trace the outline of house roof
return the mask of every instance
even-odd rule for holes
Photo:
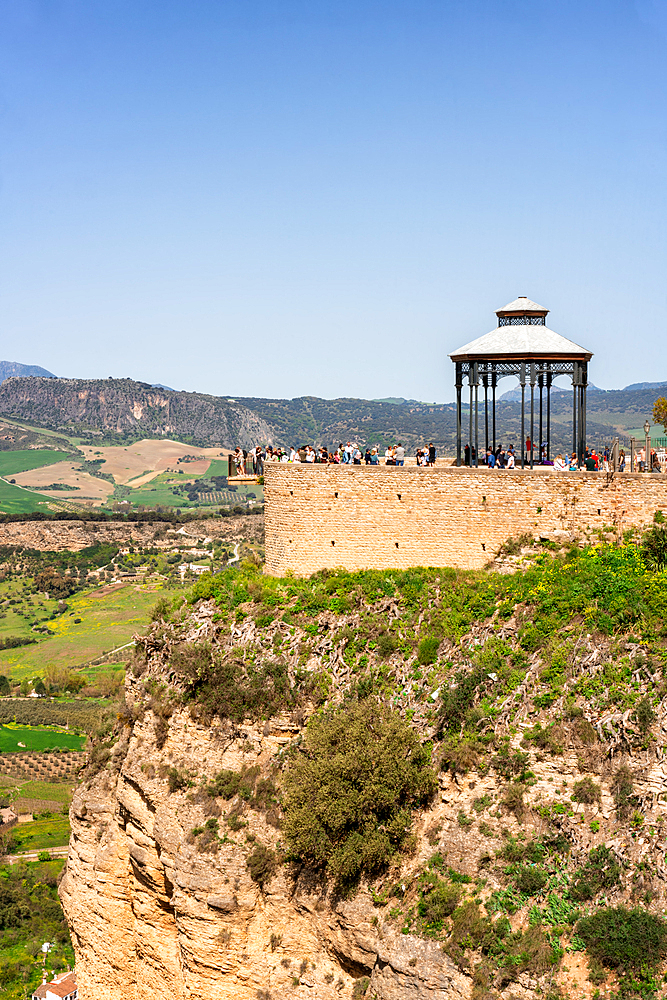
[[[532,313],[547,314],[549,310],[536,303],[524,296],[519,297],[503,307],[495,311],[498,316],[507,313],[528,312]]]
[[[486,359],[495,360],[509,359],[515,361],[519,359],[571,359],[589,361],[593,353],[544,326],[520,325],[498,327],[485,335],[461,347],[450,355],[451,361],[460,361]]]
[[[77,987],[75,972],[68,972],[63,975],[57,976],[50,982],[41,985],[33,991],[32,996],[42,1000],[49,994],[64,998],[76,991]]]

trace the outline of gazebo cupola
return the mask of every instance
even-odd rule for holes
[[[549,310],[533,302],[524,296],[520,296],[516,299],[496,312],[499,327],[515,325],[546,325],[546,316]]]
[[[474,446],[477,465],[479,452],[478,389],[480,382],[484,388],[485,418],[485,447],[496,446],[496,388],[499,381],[506,376],[517,376],[521,387],[521,467],[534,464],[535,387],[539,392],[539,436],[537,460],[541,461],[541,447],[543,439],[543,392],[546,388],[546,456],[549,461],[551,449],[550,395],[553,379],[559,375],[571,375],[573,387],[573,450],[577,453],[579,464],[583,461],[586,437],[586,405],[587,365],[592,356],[591,352],[551,330],[546,325],[548,310],[523,295],[496,311],[498,325],[494,330],[462,347],[450,356],[456,367],[457,411],[457,465],[461,466],[462,398],[463,379],[467,377],[470,392],[469,435],[470,455]],[[530,449],[527,445],[525,430],[525,392],[527,384],[530,388]],[[489,435],[489,388],[492,393],[492,439]]]

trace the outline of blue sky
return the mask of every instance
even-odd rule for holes
[[[400,396],[439,401],[453,398],[453,371],[447,353],[495,326],[494,309],[523,293],[550,308],[551,328],[595,351],[590,377],[604,388],[667,377],[667,156],[667,0],[495,0],[384,0],[283,0],[151,0],[0,0],[0,355],[74,377],[124,376],[217,394],[277,396]]]

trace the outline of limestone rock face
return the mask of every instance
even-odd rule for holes
[[[299,995],[325,999],[351,995],[353,980],[370,976],[369,994],[388,1000],[470,997],[471,982],[435,944],[406,935],[384,924],[364,890],[351,900],[330,901],[320,887],[300,886],[283,867],[262,891],[251,879],[245,862],[256,841],[275,844],[279,833],[258,814],[250,814],[248,827],[228,836],[216,853],[201,852],[187,835],[206,821],[201,807],[187,790],[171,793],[162,772],[175,765],[195,775],[265,763],[290,737],[275,719],[269,736],[249,727],[234,731],[221,726],[199,727],[185,713],[171,717],[166,745],[158,751],[150,721],[136,723],[118,774],[105,770],[77,791],[71,809],[72,834],[67,869],[59,890],[76,949],[80,1000],[186,1000],[241,1000],[263,996]]]
[[[80,1000],[276,1000],[303,996],[323,1000],[352,996],[355,980],[368,1000],[467,1000],[484,995],[510,1000],[536,1000],[556,983],[564,996],[594,997],[583,953],[570,953],[558,971],[504,968],[485,995],[483,955],[458,952],[445,932],[439,940],[417,936],[420,877],[432,863],[449,870],[482,905],[508,884],[502,860],[506,838],[524,840],[558,834],[560,856],[572,879],[594,849],[604,845],[618,858],[622,876],[604,895],[609,905],[636,905],[637,892],[651,892],[656,913],[667,907],[664,803],[667,786],[664,746],[667,718],[663,702],[655,721],[656,743],[630,749],[628,713],[590,714],[584,740],[575,736],[580,720],[558,723],[562,746],[548,754],[523,738],[530,725],[528,699],[541,662],[533,653],[525,677],[496,718],[497,731],[507,733],[509,749],[524,752],[532,778],[523,785],[524,807],[520,812],[504,799],[511,784],[490,766],[455,775],[440,773],[438,792],[429,808],[413,814],[414,852],[374,885],[344,900],[309,875],[283,863],[262,887],[252,880],[248,862],[259,844],[280,851],[278,809],[209,796],[205,786],[222,768],[238,772],[251,768],[267,779],[303,726],[306,712],[274,717],[260,726],[197,722],[181,706],[165,721],[159,696],[170,680],[170,647],[195,639],[240,646],[259,642],[256,621],[249,616],[222,634],[213,602],[202,602],[178,627],[156,623],[146,640],[147,660],[126,673],[126,700],[115,744],[103,769],[86,779],[74,797],[70,814],[72,830],[68,863],[59,891],[75,944]],[[641,806],[644,825],[637,829],[618,820],[611,784],[621,762],[633,776],[636,803]],[[527,898],[509,922],[514,933],[529,927],[534,898]],[[585,776],[600,784],[594,803],[582,803],[573,792]],[[582,644],[582,669],[593,668],[603,654],[589,637]],[[293,635],[295,666],[302,636]],[[607,734],[594,744],[589,733]]]

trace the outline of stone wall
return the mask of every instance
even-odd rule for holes
[[[482,568],[508,537],[524,533],[544,537],[613,525],[618,532],[652,521],[656,509],[667,510],[667,475],[650,474],[558,473],[546,469],[503,471],[449,467],[423,468],[409,467],[266,464],[265,473],[266,568],[268,573],[308,575],[323,568],[367,569],[404,568],[420,565]]]

